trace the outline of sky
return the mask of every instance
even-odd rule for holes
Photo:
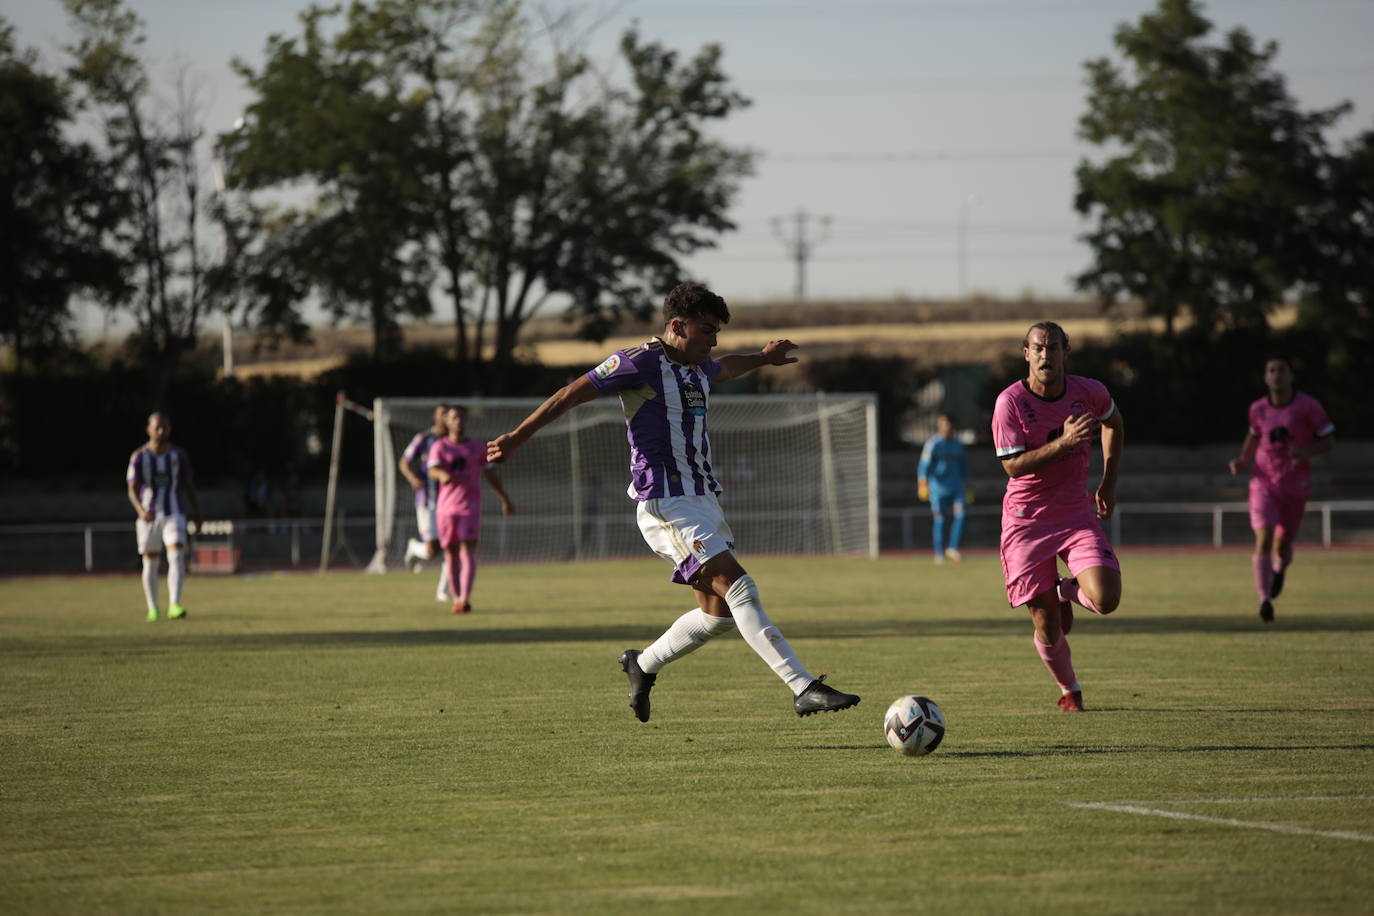
[[[745,180],[730,215],[739,230],[722,237],[718,248],[692,257],[684,266],[735,304],[794,296],[800,277],[790,252],[801,238],[811,250],[800,279],[807,299],[1072,296],[1074,275],[1089,265],[1089,250],[1077,239],[1087,228],[1072,208],[1075,166],[1096,151],[1076,138],[1077,121],[1086,108],[1083,63],[1098,57],[1114,58],[1113,32],[1156,7],[1152,0],[734,0],[624,0],[576,5],[584,21],[599,20],[589,48],[609,62],[620,33],[635,21],[642,36],[691,55],[708,42],[722,45],[724,70],[753,105],[714,127],[717,139],[758,152],[756,175]],[[1212,44],[1235,26],[1279,46],[1275,67],[1289,79],[1289,91],[1306,111],[1350,101],[1356,107],[1332,132],[1334,142],[1374,127],[1374,0],[1210,0],[1201,10],[1214,25]],[[178,66],[187,65],[208,99],[208,130],[228,130],[250,99],[228,62],[237,56],[257,66],[270,33],[298,34],[303,0],[126,0],[146,23],[149,72],[167,88]],[[17,27],[19,41],[59,66],[69,32],[58,0],[0,0],[0,13]]]

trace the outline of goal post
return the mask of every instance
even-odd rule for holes
[[[877,555],[878,507],[876,395],[819,393],[807,395],[718,395],[711,397],[709,422],[715,474],[722,487],[721,503],[742,554],[838,554]],[[572,560],[643,555],[644,549],[628,494],[629,456],[620,399],[607,397],[581,405],[540,430],[510,462],[494,466],[517,511],[504,518],[490,492],[486,494],[479,538],[484,559],[503,562]],[[430,427],[435,404],[456,403],[466,407],[468,435],[487,440],[513,429],[543,401],[536,398],[378,398],[374,403],[376,537],[377,551],[368,569],[379,572],[402,562],[406,542],[417,533],[412,490],[398,470],[401,453],[416,433]]]

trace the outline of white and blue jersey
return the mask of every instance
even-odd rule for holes
[[[171,517],[185,514],[181,496],[181,485],[193,483],[191,464],[185,451],[172,444],[160,455],[145,444],[132,453],[126,473],[126,481],[134,485],[141,506],[155,516]]]
[[[402,454],[401,461],[408,465],[424,481],[424,485],[415,491],[415,504],[417,509],[432,510],[436,507],[440,483],[428,476],[428,458],[432,445],[444,436],[435,434],[432,428],[416,433]]]
[[[721,489],[712,469],[712,456],[707,430],[708,397],[711,385],[721,372],[721,363],[710,358],[697,367],[680,364],[669,358],[660,339],[651,340],[645,344],[617,351],[585,376],[601,394],[618,394],[626,420],[627,436],[631,453],[631,481],[627,493],[639,502],[678,496],[721,494]]]

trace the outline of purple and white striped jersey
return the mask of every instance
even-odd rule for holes
[[[631,497],[640,501],[673,496],[719,494],[722,490],[713,475],[707,428],[707,402],[711,383],[721,373],[721,364],[712,358],[695,367],[676,363],[668,357],[661,340],[653,339],[645,344],[617,351],[585,375],[601,394],[618,394],[624,411],[631,454],[631,482],[627,491]]]
[[[445,436],[436,435],[431,428],[416,433],[402,454],[401,460],[411,467],[426,484],[414,492],[416,508],[433,509],[437,504],[439,483],[428,476],[428,456],[434,443]]]
[[[126,481],[135,485],[141,507],[159,516],[185,515],[181,495],[181,485],[193,482],[192,467],[186,452],[178,446],[170,445],[162,455],[155,454],[146,443],[132,453],[126,473]]]

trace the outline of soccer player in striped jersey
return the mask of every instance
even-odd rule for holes
[[[992,424],[993,445],[1010,479],[1004,496],[1000,550],[1007,596],[1012,607],[1026,606],[1033,621],[1035,649],[1061,690],[1058,706],[1064,712],[1083,711],[1082,691],[1072,665],[1067,635],[1072,626],[1074,602],[1098,614],[1109,614],[1119,606],[1122,590],[1120,567],[1099,523],[1114,511],[1117,472],[1124,445],[1123,418],[1103,383],[1065,372],[1069,341],[1061,326],[1050,321],[1033,324],[1022,343],[1029,375],[1005,388],[996,399]],[[1093,497],[1085,490],[1092,442],[1100,430],[1104,463],[1102,479]],[[1063,558],[1073,578],[1060,579],[1057,559]]]
[[[1311,489],[1311,457],[1330,451],[1334,445],[1334,425],[1317,399],[1294,389],[1294,374],[1288,358],[1274,355],[1265,361],[1264,380],[1269,393],[1250,404],[1248,430],[1239,456],[1228,463],[1231,475],[1239,475],[1252,465],[1248,494],[1251,525],[1256,537],[1252,562],[1255,584],[1260,601],[1259,616],[1266,624],[1274,620],[1273,601],[1282,591],[1286,570],[1293,560],[1293,546]]]
[[[446,415],[449,404],[439,404],[434,408],[432,426],[416,433],[403,452],[398,467],[411,486],[414,493],[418,538],[408,539],[404,562],[418,573],[426,562],[436,556],[440,549],[436,515],[439,489],[439,483],[427,474],[428,455],[435,442],[447,436]],[[442,569],[436,591],[436,601],[449,602],[453,600],[447,573]]]
[[[627,649],[619,659],[630,683],[630,707],[642,723],[650,718],[650,692],[662,667],[691,653],[712,638],[737,627],[747,643],[789,687],[798,716],[848,708],[860,702],[859,696],[838,692],[807,672],[787,641],[765,612],[756,583],[737,560],[735,540],[716,498],[722,492],[713,470],[716,460],[707,435],[709,393],[712,386],[762,367],[796,363],[795,344],[787,340],[772,340],[758,353],[711,358],[721,328],[730,318],[726,301],[700,284],[679,284],[663,302],[663,335],[638,346],[619,351],[551,396],[514,430],[488,443],[488,460],[494,463],[508,460],[535,432],[577,406],[606,395],[618,395],[625,415],[630,454],[629,496],[636,501],[638,526],[649,547],[674,566],[671,581],[691,587],[697,603],[644,650]]]
[[[136,534],[138,549],[142,557],[142,582],[147,604],[147,620],[156,621],[160,615],[158,574],[162,546],[167,549],[169,598],[168,619],[184,618],[187,612],[181,602],[186,572],[184,548],[187,542],[187,517],[185,509],[190,507],[197,531],[202,521],[200,505],[189,458],[184,450],[170,442],[171,421],[164,413],[155,412],[148,417],[147,431],[148,441],[132,453],[126,472],[128,498],[136,514]]]

